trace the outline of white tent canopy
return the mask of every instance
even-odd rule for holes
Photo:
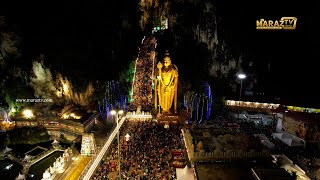
[[[283,142],[289,146],[303,146],[304,144],[304,140],[297,137],[288,133],[284,132],[282,133],[274,133],[271,135],[275,138],[276,138],[280,139]]]
[[[19,174],[16,179],[17,180],[25,180],[25,178],[26,180],[25,175],[23,175],[19,173]]]
[[[54,144],[58,144],[60,142],[56,140],[55,140],[51,143]]]
[[[29,155],[25,155],[24,159],[22,160],[27,161],[31,158]]]
[[[7,147],[6,145],[6,147],[3,151],[3,153],[7,153],[11,151],[12,149]]]
[[[193,170],[186,165],[184,168],[176,168],[177,180],[195,180],[193,172]]]

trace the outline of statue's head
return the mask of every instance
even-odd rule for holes
[[[163,62],[163,63],[165,67],[169,67],[171,65],[171,61],[168,50],[167,50],[165,54],[165,56]]]

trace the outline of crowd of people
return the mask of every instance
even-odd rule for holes
[[[171,126],[168,128],[164,128],[164,126],[151,121],[129,121],[127,120],[121,129],[120,144],[121,172],[122,179],[159,180],[157,179],[173,180],[177,178],[175,164],[176,159],[184,159],[186,155],[184,148],[180,126]],[[117,176],[119,171],[118,160],[118,151],[116,141],[115,141],[106,157],[101,162],[92,179],[96,180],[107,179],[113,179]],[[178,150],[181,152],[178,158],[175,155]],[[125,136],[129,133],[130,138]]]
[[[134,78],[133,90],[132,100],[130,108],[135,109],[139,106],[141,106],[143,110],[150,110],[152,107],[152,79],[154,64],[156,41],[157,40],[153,37],[144,40],[141,48],[138,55],[138,59],[136,63],[136,68]]]

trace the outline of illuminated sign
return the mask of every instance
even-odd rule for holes
[[[295,17],[283,17],[279,20],[269,20],[261,19],[256,21],[256,29],[263,30],[281,30],[279,29],[288,30],[292,30],[296,29],[297,18]]]

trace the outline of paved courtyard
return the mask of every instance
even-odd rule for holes
[[[245,164],[199,164],[196,166],[198,178],[200,180],[246,180],[250,179],[250,168]]]

